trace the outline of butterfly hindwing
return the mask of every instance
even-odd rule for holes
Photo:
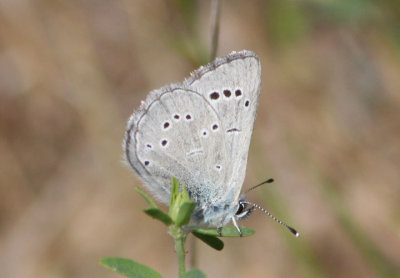
[[[224,172],[221,166],[226,164],[226,155],[224,147],[224,137],[220,135],[222,131],[221,122],[214,108],[199,94],[193,91],[175,86],[169,86],[151,93],[143,106],[128,123],[127,138],[125,144],[126,154],[130,163],[142,179],[144,179],[149,190],[163,202],[167,204],[169,200],[170,185],[172,176],[187,184],[188,190],[194,199],[205,199],[204,194],[221,195],[211,190],[218,190],[217,184],[222,184],[225,179]]]

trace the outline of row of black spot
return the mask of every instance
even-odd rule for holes
[[[220,95],[221,94],[215,91],[209,94],[210,98],[210,99],[215,100],[219,99]],[[232,93],[230,90],[226,89],[224,90],[223,91],[223,95],[227,98],[231,97]],[[234,93],[236,97],[240,97],[242,95],[242,91],[240,89],[236,89]],[[249,100],[246,100],[245,103],[245,107],[248,107],[250,103]]]
[[[215,91],[210,94],[210,98],[213,100],[217,100],[220,96],[220,93],[219,93]],[[229,89],[225,89],[224,91],[223,89],[223,95],[228,98],[231,97],[232,93]],[[242,91],[240,89],[236,89],[234,93],[236,97],[240,97],[242,95]]]
[[[168,121],[164,122],[163,127],[164,129],[168,129],[170,127],[170,123],[171,122]],[[218,124],[213,124],[212,126],[212,130],[217,130],[219,128]],[[192,118],[190,114],[187,114],[186,117],[187,120],[190,120]],[[176,114],[175,116],[178,116],[178,120],[179,119],[179,115]]]
[[[180,115],[178,114],[174,114],[173,118],[177,120],[181,119],[180,118]],[[192,118],[190,114],[186,114],[185,118],[188,120],[190,120]]]
[[[165,129],[169,128],[171,124],[170,123],[169,121],[165,121],[163,125],[164,130]],[[185,119],[188,121],[190,121],[192,118],[191,113],[190,115],[189,113],[185,115]],[[174,114],[173,118],[177,120],[181,119],[180,118],[180,115],[178,114]]]

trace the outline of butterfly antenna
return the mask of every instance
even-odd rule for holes
[[[271,183],[275,181],[273,180],[275,179],[271,178],[267,180],[262,182],[261,183],[254,186],[244,192],[244,194],[245,194],[254,189],[262,185],[267,183]]]
[[[246,201],[242,201],[242,203],[244,203],[254,207],[260,210],[266,214],[275,221],[281,225],[285,227],[293,234],[297,237],[301,236],[300,235],[296,230],[274,216],[268,211],[262,207],[256,204]]]

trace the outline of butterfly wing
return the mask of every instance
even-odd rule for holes
[[[221,174],[221,165],[226,165],[226,156],[224,145],[224,140],[221,121],[216,111],[203,96],[194,91],[175,85],[171,85],[150,93],[140,109],[134,113],[128,123],[124,147],[125,153],[128,161],[132,167],[144,181],[146,186],[150,192],[165,204],[169,204],[171,181],[171,177],[175,177],[181,182],[185,182],[192,199],[196,201],[208,199],[208,196],[222,196],[223,187],[215,187],[215,184],[222,184],[226,177]]]
[[[221,119],[225,140],[224,138],[228,164],[222,166],[226,167],[227,174],[227,179],[223,182],[229,185],[231,190],[234,190],[234,199],[237,199],[244,181],[247,163],[248,153],[253,127],[257,109],[261,85],[261,67],[259,59],[257,55],[250,51],[242,51],[233,53],[224,58],[218,59],[212,63],[195,71],[190,78],[185,81],[185,85],[191,89],[201,94],[211,105],[215,110]]]

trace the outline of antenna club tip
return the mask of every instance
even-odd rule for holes
[[[293,228],[289,226],[287,226],[287,227],[293,235],[295,235],[296,238],[300,237],[300,233],[298,232]]]

